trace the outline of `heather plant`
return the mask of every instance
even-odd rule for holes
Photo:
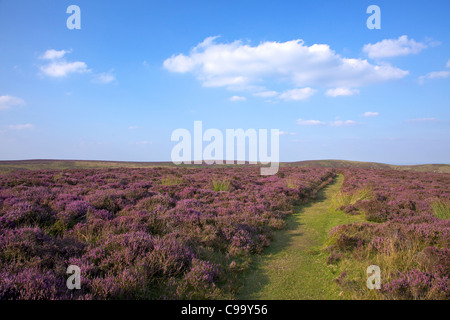
[[[22,271],[16,273],[2,272],[0,274],[0,297],[5,300],[43,300],[56,299],[64,297],[64,293],[61,289],[63,286],[64,280],[60,278],[58,279],[51,271],[41,272],[35,268],[27,268]]]
[[[448,191],[450,176],[446,174],[422,173],[409,173],[387,170],[368,170],[346,169],[342,193],[348,195],[368,185],[372,188],[373,196],[368,199],[354,202],[350,210],[348,203],[340,208],[349,213],[355,212],[364,212],[367,222],[340,226],[333,229],[328,238],[327,249],[330,253],[329,262],[337,265],[335,270],[345,270],[345,276],[339,277],[338,282],[347,297],[362,299],[450,299],[450,253],[449,249],[450,223],[446,210],[450,195]],[[368,265],[378,265],[382,272],[382,290],[369,291],[365,286],[366,275],[365,271]]]
[[[270,244],[272,232],[285,226],[284,218],[292,212],[294,205],[312,199],[320,188],[329,183],[335,173],[331,169],[309,168],[280,168],[280,176],[261,176],[256,168],[242,167],[238,168],[203,168],[193,169],[181,168],[52,170],[11,172],[0,177],[0,299],[203,299],[231,297],[236,292],[240,273],[247,269],[254,255]],[[81,290],[68,290],[65,284],[67,267],[72,264],[81,267]],[[285,175],[296,181],[297,189],[286,188]]]
[[[217,286],[217,283],[219,275],[219,266],[212,264],[208,261],[204,261],[197,259],[193,259],[191,268],[185,275],[181,282],[178,285],[175,292],[177,299],[216,299],[220,297],[220,290]]]
[[[424,300],[439,299],[449,299],[448,293],[449,289],[449,283],[447,279],[443,279],[433,274],[414,269],[410,271],[399,273],[395,279],[383,286],[382,291],[387,298],[394,299]]]

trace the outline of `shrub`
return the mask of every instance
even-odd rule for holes
[[[358,210],[365,214],[365,218],[373,223],[343,225],[333,229],[328,238],[330,261],[336,261],[335,257],[342,253],[342,258],[337,268],[347,271],[347,276],[338,282],[346,296],[359,299],[450,299],[450,252],[448,248],[450,236],[449,199],[448,186],[450,182],[450,175],[421,172],[402,172],[391,170],[377,170],[343,169],[345,178],[341,193],[334,200],[334,207],[352,213]],[[363,280],[368,276],[363,271],[370,265],[378,265],[382,273],[382,290],[368,291]],[[370,185],[370,192],[364,191]]]
[[[0,299],[159,299],[163,298],[202,299],[215,299],[232,298],[238,287],[240,273],[247,269],[254,253],[261,252],[264,247],[269,245],[273,230],[285,227],[285,219],[292,211],[296,203],[308,201],[334,174],[332,169],[312,168],[281,168],[277,176],[261,176],[258,168],[248,167],[220,168],[176,168],[123,169],[104,169],[21,171],[0,176]],[[81,290],[68,291],[65,285],[67,265],[78,265],[81,270]],[[298,189],[287,188],[284,177],[292,177],[298,185]]]

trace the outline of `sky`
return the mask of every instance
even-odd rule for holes
[[[0,0],[0,160],[45,159],[113,160],[118,161],[171,161],[171,151],[177,143],[170,139],[175,129],[183,128],[193,132],[194,121],[202,121],[203,129],[215,128],[225,133],[226,129],[279,129],[279,161],[338,159],[399,164],[450,163],[450,38],[449,1],[364,1],[239,0],[127,1]],[[369,29],[367,23],[374,11],[366,12],[370,4],[380,7],[380,29]],[[68,29],[73,12],[66,10],[71,4],[80,7],[80,29]]]

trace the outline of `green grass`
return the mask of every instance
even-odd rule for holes
[[[373,194],[372,190],[368,187],[357,190],[352,193],[347,193],[340,191],[334,194],[331,198],[330,204],[330,208],[336,211],[343,207],[354,204],[359,201],[364,200],[368,200],[373,198]]]
[[[270,246],[264,250],[263,254],[256,257],[248,272],[244,274],[243,285],[236,299],[274,299],[289,300],[312,299],[340,299],[341,290],[333,280],[339,275],[334,267],[326,264],[328,254],[323,249],[329,232],[335,226],[364,220],[361,216],[351,216],[341,212],[334,212],[330,210],[331,197],[338,192],[342,184],[343,177],[339,175],[336,180],[319,192],[317,199],[313,202],[297,208],[295,213],[287,218],[287,229],[275,233],[274,238]]]
[[[442,200],[437,200],[439,201],[435,201],[431,204],[432,206],[434,215],[438,218],[441,219],[450,219],[450,204],[449,202],[445,202]]]
[[[184,180],[180,177],[172,176],[166,176],[161,179],[161,184],[167,186],[172,186],[181,184],[183,181]]]
[[[229,191],[231,182],[229,179],[213,179],[212,182],[212,186],[214,191]]]
[[[294,179],[293,178],[289,178],[286,180],[286,184],[287,188],[290,188],[297,189],[299,186],[298,182]]]

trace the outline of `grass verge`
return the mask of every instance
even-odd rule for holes
[[[297,208],[296,212],[287,218],[287,229],[276,232],[270,246],[260,255],[256,257],[249,270],[244,275],[241,289],[236,299],[298,300],[303,299],[340,299],[341,290],[334,281],[339,272],[334,266],[327,265],[328,253],[323,250],[329,233],[334,226],[362,221],[362,216],[351,216],[341,212],[334,212],[329,209],[332,196],[338,192],[344,179],[340,174],[334,182],[320,191],[315,201]]]

